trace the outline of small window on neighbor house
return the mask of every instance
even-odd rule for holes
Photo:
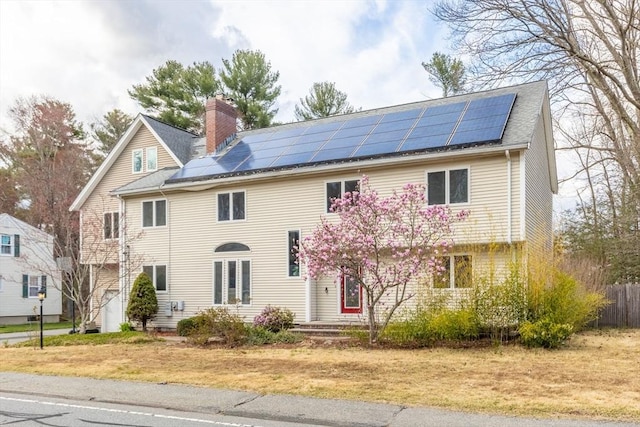
[[[158,227],[166,225],[167,218],[166,209],[166,200],[157,200],[153,201],[146,201],[142,203],[142,211],[143,227]]]
[[[146,163],[147,171],[153,171],[157,170],[158,166],[157,161],[157,148],[155,147],[150,147],[146,149]]]
[[[139,173],[143,171],[143,150],[141,149],[137,149],[132,151],[132,169],[133,173]]]
[[[244,190],[239,192],[225,193],[218,193],[217,198],[217,203],[218,221],[230,221],[245,220],[245,194]]]
[[[468,169],[459,169],[443,171],[427,172],[427,200],[429,205],[451,204],[466,203],[469,201],[469,177]]]
[[[22,276],[22,298],[38,298],[38,292],[43,288],[46,298],[46,276],[28,275],[26,274]]]
[[[104,221],[103,225],[104,229],[104,239],[118,239],[119,235],[119,212],[110,212],[104,214]]]
[[[0,255],[12,255],[13,250],[11,249],[13,248],[12,239],[13,236],[5,234],[1,234],[3,235],[0,235]]]
[[[151,280],[157,292],[167,292],[167,274],[166,276],[167,269],[166,265],[149,265],[147,266],[143,266],[143,272],[147,274]]]
[[[288,231],[288,277],[296,277],[300,276],[300,268],[298,260],[298,249],[300,237],[300,233],[298,230]]]
[[[440,264],[442,268],[442,272],[434,274],[433,281],[434,288],[447,289],[468,288],[472,286],[472,257],[469,255],[452,255],[439,258]]]
[[[328,182],[326,185],[326,193],[327,213],[332,212],[331,208],[335,200],[343,197],[345,193],[351,193],[359,191],[359,180],[349,180],[345,181]]]

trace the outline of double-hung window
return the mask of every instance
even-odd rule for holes
[[[427,173],[427,199],[429,205],[452,204],[467,203],[469,200],[469,168],[462,168],[460,169],[454,169],[430,172]]]
[[[251,261],[247,259],[223,259],[214,261],[213,270],[213,276],[214,280],[213,287],[213,305],[234,304],[250,305],[251,301]]]
[[[298,259],[299,246],[300,236],[300,230],[293,230],[288,232],[288,277],[300,277],[300,267]]]
[[[472,286],[472,259],[471,255],[448,255],[438,259],[441,268],[440,272],[434,274],[433,281],[434,288],[447,289],[468,288]]]
[[[147,265],[143,266],[143,270],[151,280],[157,292],[167,292],[167,265]]]
[[[246,216],[245,201],[245,191],[239,191],[237,192],[217,193],[217,215],[218,221],[233,221],[244,220]]]
[[[145,201],[142,203],[142,207],[143,227],[157,227],[166,226],[167,218],[167,210],[166,208],[167,204],[166,200],[155,200],[151,201]]]
[[[104,214],[103,225],[104,239],[118,239],[119,235],[119,212],[109,212]]]
[[[331,208],[335,200],[343,197],[345,193],[351,193],[359,191],[359,180],[347,180],[343,181],[326,182],[326,212],[333,212]]]
[[[12,255],[13,251],[13,235],[1,234],[0,237],[0,255]]]
[[[143,150],[141,149],[134,149],[136,150],[132,150],[132,172],[135,173],[139,173],[143,172]]]
[[[0,256],[9,256],[20,257],[20,235],[16,234],[14,235],[4,234],[0,234]]]
[[[46,281],[47,277],[44,275],[40,276],[36,275],[29,275],[25,274],[22,278],[22,298],[38,298],[38,292],[43,289],[46,297]]]

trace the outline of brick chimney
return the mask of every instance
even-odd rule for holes
[[[218,95],[214,98],[209,98],[206,103],[206,114],[205,118],[206,136],[206,150],[207,154],[214,153],[221,144],[228,138],[236,133],[237,127],[236,122],[238,114],[236,108],[227,102],[223,95]]]

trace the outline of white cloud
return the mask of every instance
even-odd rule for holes
[[[431,55],[435,43],[441,51],[440,35],[432,31],[433,24],[423,3],[408,1],[354,1],[332,2],[282,1],[265,2],[245,1],[135,1],[83,2],[2,0],[0,4],[0,128],[9,129],[7,110],[17,97],[46,94],[71,104],[82,122],[87,123],[116,107],[134,114],[141,110],[126,94],[133,84],[141,83],[152,70],[172,58],[187,64],[207,60],[220,67],[222,58],[229,58],[236,49],[260,49],[278,72],[283,90],[278,121],[293,120],[293,107],[316,81],[334,81],[339,89],[347,93],[352,104],[366,109],[420,100],[439,93],[429,83],[419,63]]]

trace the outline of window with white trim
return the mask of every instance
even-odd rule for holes
[[[132,172],[135,173],[139,173],[143,172],[143,150],[141,149],[134,149],[136,150],[132,150]]]
[[[143,267],[143,272],[147,274],[151,280],[157,292],[167,292],[167,265],[147,265]]]
[[[119,212],[108,212],[103,214],[103,233],[104,239],[119,239]]]
[[[292,230],[287,232],[288,242],[287,246],[288,250],[288,277],[300,277],[300,267],[298,259],[299,246],[300,238],[300,230]]]
[[[345,193],[351,193],[359,191],[359,180],[347,180],[343,181],[327,182],[326,185],[326,213],[331,213],[332,212],[331,208],[335,200],[342,198]]]
[[[451,204],[468,203],[469,199],[469,168],[462,168],[456,169],[436,171],[427,173],[427,200],[429,205]]]
[[[235,304],[248,305],[251,303],[251,261],[247,259],[222,259],[214,261],[213,270],[213,305]]]
[[[151,201],[146,201],[142,202],[142,227],[157,227],[166,226],[167,220],[167,210],[166,208],[167,204],[166,200],[155,200]]]
[[[434,288],[443,289],[449,289],[470,288],[472,285],[472,255],[447,255],[449,256],[439,257],[438,260],[440,267],[439,272],[433,274],[433,284]]]
[[[13,236],[11,235],[5,234],[1,234],[0,237],[0,255],[11,256],[13,255]]]
[[[22,277],[22,287],[23,285],[22,294],[22,298],[38,298],[38,292],[43,289],[46,297],[46,276],[30,275],[24,274]]]
[[[146,167],[148,172],[157,170],[158,166],[157,151],[157,147],[150,147],[146,148]]]
[[[217,215],[218,221],[233,221],[244,220],[246,216],[245,201],[245,191],[239,191],[237,192],[217,193]]]

